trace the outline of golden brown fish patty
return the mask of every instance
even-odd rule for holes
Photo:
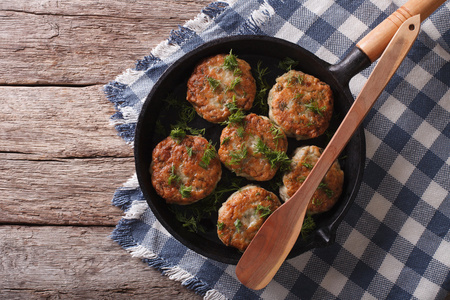
[[[290,171],[283,176],[283,185],[280,189],[280,197],[285,201],[289,199],[298,189],[309,174],[311,170],[318,160],[323,150],[316,146],[305,146],[296,149],[293,156]],[[344,179],[344,173],[341,169],[338,161],[336,160],[326,174],[324,178],[314,194],[308,206],[307,211],[308,214],[314,214],[328,211],[336,203],[342,192]]]
[[[187,100],[192,104],[199,115],[208,121],[216,123],[225,121],[231,114],[226,105],[235,102],[237,108],[244,110],[249,110],[252,106],[256,92],[256,84],[251,72],[251,68],[249,64],[243,60],[237,58],[232,54],[220,54],[201,61],[195,68],[187,84]]]
[[[204,137],[187,135],[180,140],[168,137],[159,143],[154,149],[152,155],[152,161],[150,169],[152,183],[157,193],[169,203],[184,205],[193,203],[207,196],[212,193],[221,177],[222,170],[220,161],[214,148]],[[208,162],[208,152],[210,158]]]
[[[287,139],[283,131],[276,125],[271,122],[267,117],[261,116],[251,113],[244,118],[241,122],[235,123],[231,123],[223,129],[220,139],[219,157],[226,167],[237,174],[238,176],[242,176],[251,180],[264,181],[272,179],[279,168],[279,164],[275,161],[269,158],[277,152],[286,153],[288,144]]]
[[[260,187],[252,185],[247,185],[230,196],[222,205],[218,212],[217,234],[220,239],[225,245],[235,247],[241,251],[245,250],[267,217],[281,205],[280,201],[276,195]]]
[[[312,76],[299,71],[291,70],[276,79],[276,83],[270,91],[268,96],[269,112],[270,119],[280,126],[285,132],[288,137],[294,137],[299,140],[314,138],[324,133],[329,125],[333,110],[333,97],[331,89],[327,84]]]

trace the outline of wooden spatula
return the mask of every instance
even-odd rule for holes
[[[410,49],[418,34],[420,26],[420,16],[416,15],[408,19],[401,25],[384,52],[362,90],[309,175],[295,194],[272,214],[265,222],[244,253],[236,267],[236,273],[239,280],[247,287],[256,290],[263,288],[270,282],[291,250],[300,233],[308,203],[319,184],[332,164],[337,158],[369,111]]]

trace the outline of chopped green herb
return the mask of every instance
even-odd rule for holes
[[[270,130],[277,145],[278,145],[278,140],[283,138],[284,136],[284,134],[282,130],[278,127],[274,125],[272,125],[270,129]]]
[[[243,138],[245,133],[245,128],[243,126],[239,126],[237,129],[237,133],[240,138]]]
[[[317,198],[313,198],[311,202],[312,204],[316,206],[320,206],[323,202],[319,199]]]
[[[173,164],[171,167],[170,175],[168,179],[168,185],[170,185],[174,182],[178,183],[181,180],[179,176],[177,174],[176,176],[175,167]]]
[[[235,226],[237,230],[237,232],[239,232],[242,225],[242,221],[241,223],[240,219],[236,219],[234,223]]]
[[[185,129],[191,133],[193,135],[204,135],[206,130],[205,128],[199,129],[198,128],[186,127]]]
[[[309,234],[315,230],[316,226],[315,222],[312,216],[310,215],[306,215],[302,225],[301,234],[301,235],[303,239],[305,241]]]
[[[297,181],[302,182],[304,182],[305,181],[307,177],[305,176],[301,176],[297,178]]]
[[[271,207],[266,207],[259,204],[258,204],[255,212],[260,214],[260,218],[264,218],[270,215],[272,212],[270,208]]]
[[[186,135],[186,134],[185,130],[179,127],[176,127],[171,130],[170,136],[177,141],[178,144]]]
[[[202,168],[207,169],[212,159],[214,159],[217,155],[217,153],[214,146],[212,145],[211,140],[208,144],[207,148],[205,150],[201,160],[200,165]]]
[[[302,162],[302,165],[309,169],[311,169],[315,166],[314,165],[306,162]]]
[[[225,224],[222,222],[218,222],[217,225],[218,230],[222,230],[224,228]]]
[[[232,50],[230,50],[230,53],[225,57],[223,67],[228,70],[235,72],[236,69],[239,69],[239,65],[237,60],[237,56],[232,53]]]
[[[295,78],[291,75],[288,79],[287,82],[287,86],[285,87],[289,87],[293,85],[294,81],[296,81],[296,79],[293,79]]]
[[[193,106],[187,103],[181,107],[179,115],[180,119],[179,123],[186,124],[186,125],[194,119],[196,115],[196,112]]]
[[[231,157],[230,164],[239,164],[242,160],[246,158],[248,151],[247,147],[243,144],[242,145],[240,148],[240,149],[234,151],[230,151],[229,156]]]
[[[189,157],[192,157],[193,153],[193,148],[192,147],[188,147],[186,146],[187,153]]]
[[[258,153],[262,153],[268,160],[271,165],[272,168],[279,166],[282,171],[288,170],[290,167],[291,160],[290,160],[285,152],[281,151],[276,151],[271,149],[259,138],[257,142],[255,152]]]
[[[326,183],[322,182],[321,182],[318,187],[319,189],[323,190],[326,194],[328,198],[331,198],[333,196],[334,192],[334,191],[330,189]]]
[[[267,82],[265,78],[264,77],[269,73],[268,68],[269,67],[263,68],[262,67],[262,62],[258,61],[257,65],[256,72],[257,92],[255,98],[255,104],[258,105],[259,109],[260,109],[262,114],[267,114],[268,110],[268,105],[266,99],[265,99],[267,94],[271,87]]]
[[[245,117],[245,115],[243,111],[239,109],[240,110],[238,110],[230,115],[228,118],[228,120],[221,123],[223,125],[227,125],[232,124],[241,123],[242,121]]]
[[[181,185],[179,191],[183,198],[187,198],[190,197],[192,189],[192,186],[190,186],[188,187],[182,184]]]
[[[181,222],[183,227],[187,227],[189,231],[195,233],[199,232],[199,231],[204,233],[205,229],[199,224],[199,220],[194,216],[187,217],[186,213],[183,213],[177,210],[176,215],[176,219]]]
[[[232,114],[238,111],[239,110],[239,106],[238,108],[236,100],[236,95],[233,95],[232,98],[232,102],[226,103],[225,105]]]
[[[222,140],[221,145],[223,145],[228,142],[231,138],[232,137],[226,137]]]
[[[231,85],[226,89],[229,90],[234,90],[237,85],[241,82],[241,77],[236,77],[231,83]]]
[[[301,85],[303,84],[304,80],[304,75],[298,75],[297,78],[298,83]]]
[[[326,106],[324,106],[320,108],[318,107],[318,103],[316,102],[312,102],[305,104],[305,108],[310,110],[315,113],[321,115],[319,116],[323,116],[322,112],[326,110]]]
[[[294,99],[297,100],[298,100],[304,97],[304,94],[303,93],[299,93],[295,95]]]
[[[291,70],[299,64],[299,61],[297,61],[289,57],[286,57],[286,58],[279,62],[279,63],[278,67],[283,70],[289,71]]]
[[[206,77],[207,80],[210,86],[213,89],[214,93],[216,89],[221,85],[220,81],[214,78],[210,77]]]

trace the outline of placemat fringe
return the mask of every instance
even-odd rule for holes
[[[255,10],[244,24],[241,33],[243,33],[250,34],[248,33],[258,34],[261,32],[260,27],[269,19],[275,14],[275,11],[273,7],[265,0],[260,6],[257,10]]]
[[[204,300],[226,300],[227,298],[222,294],[216,290],[214,289],[210,290],[209,290],[204,297]]]

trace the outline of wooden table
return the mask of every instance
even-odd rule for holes
[[[97,299],[201,299],[198,295],[167,278],[137,259],[133,258],[109,237],[123,212],[111,204],[113,192],[135,172],[132,150],[116,133],[108,120],[115,110],[102,91],[104,85],[149,53],[158,43],[167,38],[171,30],[195,17],[210,0],[143,0],[123,1],[101,0],[67,1],[55,0],[0,0],[0,260],[0,299],[72,298]]]

